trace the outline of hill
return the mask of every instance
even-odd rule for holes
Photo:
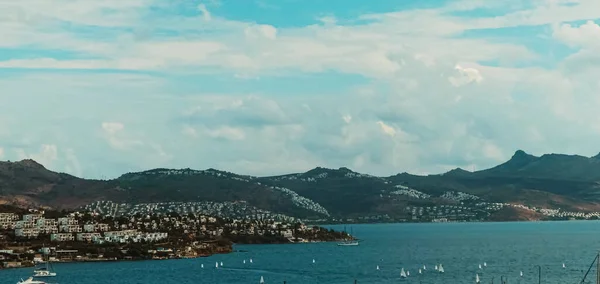
[[[539,156],[531,155],[519,150],[506,162],[490,169],[472,172],[457,168],[444,174],[421,176],[404,173],[388,177],[378,177],[355,172],[347,168],[331,169],[318,167],[306,172],[269,177],[258,177],[242,175],[213,169],[202,170],[182,169],[156,169],[140,172],[128,173],[109,181],[83,179],[66,174],[53,172],[31,159],[17,162],[0,162],[0,203],[25,207],[35,206],[59,209],[77,208],[96,201],[105,200],[127,204],[210,202],[214,204],[229,204],[242,203],[260,210],[302,218],[323,219],[387,220],[425,221],[445,218],[461,220],[482,219],[495,220],[505,218],[517,220],[538,219],[540,214],[518,209],[495,208],[509,203],[531,207],[583,212],[600,211],[600,155],[590,158],[574,155],[550,154]]]

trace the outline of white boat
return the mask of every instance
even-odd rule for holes
[[[18,284],[47,284],[47,283],[42,281],[34,280],[33,277],[29,277],[28,279],[24,280],[20,279],[22,280],[19,282],[16,283]]]
[[[220,262],[220,266],[222,267],[223,266],[223,262]]]
[[[215,264],[215,268],[218,268],[219,267],[219,263],[217,261]]]
[[[248,260],[251,262],[249,263],[253,263],[253,260],[252,259]]]
[[[487,267],[487,263],[485,261],[483,264],[484,267]]]
[[[352,226],[351,229],[351,233],[349,234],[350,238],[349,240],[346,240],[337,244],[339,246],[358,246],[359,244],[359,242],[355,240],[354,239],[352,233]],[[346,232],[345,228],[344,231],[345,232]]]
[[[245,258],[243,261],[243,264],[247,263],[246,262]]]
[[[315,259],[314,260],[313,258],[312,263],[315,263]]]
[[[204,266],[205,265],[201,264],[201,268],[204,268]]]
[[[482,269],[482,265],[480,263],[479,265],[479,269]]]
[[[422,270],[420,268],[418,271],[419,274],[422,274]]]
[[[50,263],[50,262],[49,258],[45,263],[45,267],[38,268],[34,270],[34,274],[33,277],[54,277],[56,276],[56,272],[54,272]]]
[[[260,281],[259,283],[263,283],[264,284],[265,283],[264,280],[263,276],[261,276]]]
[[[440,273],[444,273],[444,270],[442,264],[440,264],[438,269]]]
[[[480,279],[478,274],[476,274],[476,278],[475,281],[476,283],[480,283]]]
[[[404,269],[405,268],[402,268],[400,273],[400,277],[403,278],[407,278],[407,275]]]
[[[426,270],[426,265],[424,265],[423,268],[423,270]]]
[[[434,268],[437,272],[439,270],[437,265],[436,264]]]
[[[377,264],[376,269],[376,270],[380,270],[379,266]]]
[[[523,277],[523,272],[521,270],[520,275],[520,277]]]
[[[407,276],[410,276],[410,271],[407,270],[406,273]]]
[[[563,262],[562,267],[562,268],[566,268],[565,264]]]

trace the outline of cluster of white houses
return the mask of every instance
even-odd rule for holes
[[[101,243],[107,242],[116,243],[139,242],[155,242],[163,240],[167,238],[168,234],[164,232],[152,232],[148,233],[130,229],[122,228],[122,230],[112,230],[109,224],[98,223],[80,224],[78,220],[72,217],[64,217],[56,219],[48,219],[44,218],[42,213],[24,214],[20,221],[18,215],[13,213],[0,213],[0,229],[7,230],[14,230],[15,237],[28,238],[37,238],[43,235],[49,235],[51,241],[59,242],[74,241]]]

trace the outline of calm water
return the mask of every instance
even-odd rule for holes
[[[356,247],[339,247],[334,243],[291,245],[264,245],[236,246],[236,249],[248,251],[196,259],[182,260],[104,263],[55,264],[55,269],[59,275],[49,282],[67,284],[128,283],[210,283],[223,284],[258,283],[262,275],[267,283],[305,283],[352,284],[356,278],[359,283],[474,283],[475,274],[479,272],[482,283],[499,282],[501,276],[508,277],[508,283],[537,283],[537,265],[542,265],[542,283],[578,283],[600,247],[600,222],[586,221],[582,222],[429,224],[399,224],[353,225],[354,234],[365,241]],[[31,269],[0,270],[0,283],[12,283],[31,274]],[[402,267],[410,271],[411,276],[403,281],[398,277]],[[435,273],[432,266],[441,262],[445,270],[444,274]],[[422,275],[417,274],[418,268],[427,265],[428,270]],[[223,262],[224,267],[219,269],[214,268],[216,261]],[[477,265],[486,261],[488,266],[481,271]],[[253,258],[253,264],[243,264],[243,260]],[[522,279],[517,276],[522,269],[524,275]],[[587,282],[595,280],[593,274]],[[563,261],[568,268],[562,268]],[[339,230],[344,227],[333,226]],[[376,270],[378,264],[381,270]]]

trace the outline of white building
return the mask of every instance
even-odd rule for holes
[[[85,224],[83,227],[83,231],[86,232],[90,233],[93,232],[105,232],[109,231],[110,227],[108,224],[98,223],[94,224]]]
[[[87,242],[94,242],[102,238],[102,235],[99,233],[77,233],[76,241]]]
[[[40,232],[39,229],[35,228],[19,228],[15,229],[15,236],[20,237],[30,238],[34,238],[38,237]]]
[[[71,217],[61,217],[63,218],[58,218],[58,221],[59,225],[77,225],[79,221]]]
[[[82,230],[81,226],[77,225],[60,225],[59,227],[59,231],[65,233],[77,233],[82,232]]]
[[[61,242],[70,241],[74,241],[75,239],[74,235],[71,233],[54,233],[56,234],[51,234],[50,239],[51,237],[51,241]]]

